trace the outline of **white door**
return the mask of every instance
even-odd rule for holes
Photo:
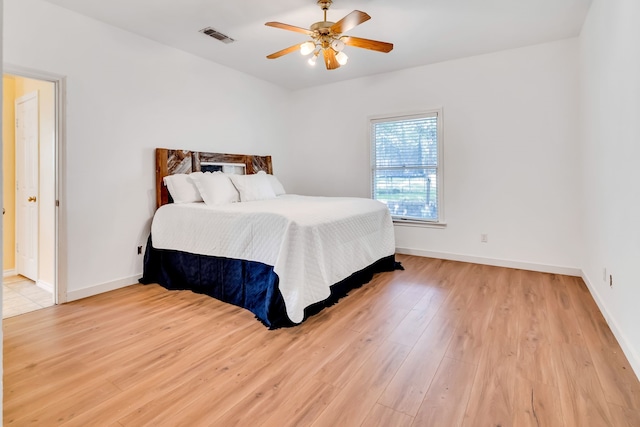
[[[38,175],[39,137],[38,102],[38,95],[36,91],[17,99],[15,108],[16,128],[16,233],[17,273],[35,281],[38,279],[38,185],[39,179]]]

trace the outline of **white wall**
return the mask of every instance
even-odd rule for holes
[[[638,307],[640,295],[640,168],[638,164],[640,157],[640,52],[638,45],[640,38],[640,3],[636,0],[594,0],[580,37],[582,114],[581,133],[583,164],[582,174],[584,226],[582,230],[585,244],[581,264],[585,280],[623,348],[636,373],[640,378],[640,317]],[[613,286],[603,279],[603,268],[612,276]]]
[[[5,63],[66,76],[67,94],[67,136],[63,156],[63,187],[60,213],[64,228],[61,237],[61,267],[67,274],[66,285],[71,299],[135,282],[142,272],[142,257],[136,255],[136,247],[145,243],[154,209],[154,147],[189,148],[196,150],[275,155],[277,171],[283,141],[287,92],[262,81],[39,0],[6,0],[4,14]]]
[[[287,164],[297,178],[290,190],[309,194],[370,196],[368,118],[373,115],[415,112],[434,107],[442,107],[444,120],[445,216],[447,227],[442,229],[396,226],[396,246],[421,254],[578,274],[580,237],[579,228],[578,82],[578,40],[571,39],[562,41],[447,62],[295,92],[292,135],[299,136],[292,144]],[[489,244],[480,243],[480,233],[489,234]]]

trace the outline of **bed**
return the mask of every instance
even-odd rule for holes
[[[144,258],[144,271],[141,283],[157,283],[170,290],[189,290],[202,293],[249,310],[266,326],[272,329],[296,325],[345,296],[349,291],[370,281],[374,274],[401,268],[395,261],[395,244],[391,217],[385,205],[371,199],[351,198],[312,197],[286,194],[272,174],[271,157],[160,149],[156,150],[156,192],[157,206]],[[164,182],[186,177],[196,183],[205,202],[192,200],[172,200],[173,186],[170,192]],[[211,198],[224,193],[219,186],[214,193],[201,185],[206,180],[230,180],[239,203],[211,202]],[[270,188],[262,187],[270,196],[260,197],[254,192],[257,183],[266,186],[265,182],[274,183]]]

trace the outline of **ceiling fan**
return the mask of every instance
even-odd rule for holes
[[[387,53],[393,49],[393,44],[379,41],[349,36],[343,34],[371,18],[367,13],[355,10],[344,17],[336,23],[327,20],[327,12],[333,0],[318,0],[317,3],[324,12],[324,20],[313,24],[307,29],[278,22],[266,22],[266,26],[278,28],[305,34],[311,37],[310,40],[291,46],[267,56],[268,59],[275,59],[299,49],[303,55],[313,54],[308,63],[314,66],[321,51],[327,69],[332,70],[346,64],[348,57],[343,51],[345,45]]]

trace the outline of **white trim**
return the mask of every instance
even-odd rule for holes
[[[550,265],[541,264],[519,261],[490,258],[442,252],[427,251],[423,250],[407,248],[396,248],[396,253],[403,254],[442,259],[487,265],[510,268],[520,269],[539,272],[567,275],[572,276],[581,277],[583,271],[578,268]]]
[[[3,277],[17,276],[17,271],[14,267],[14,269],[3,270]]]
[[[442,229],[447,227],[447,222],[418,221],[414,220],[408,220],[393,218],[393,222],[394,226],[418,227],[427,228],[438,228]]]
[[[90,287],[67,292],[67,302],[69,302],[85,298],[111,291],[139,283],[139,278],[142,277],[142,273],[136,275],[101,284],[95,285]]]
[[[39,279],[39,280],[36,281],[36,286],[52,294],[53,296],[54,292],[54,286],[51,284],[46,282]]]
[[[611,316],[598,292],[584,272],[582,272],[581,277],[587,286],[592,296],[609,327],[620,345],[637,378],[640,379],[640,356],[630,344],[622,330],[618,325],[613,316]]]

